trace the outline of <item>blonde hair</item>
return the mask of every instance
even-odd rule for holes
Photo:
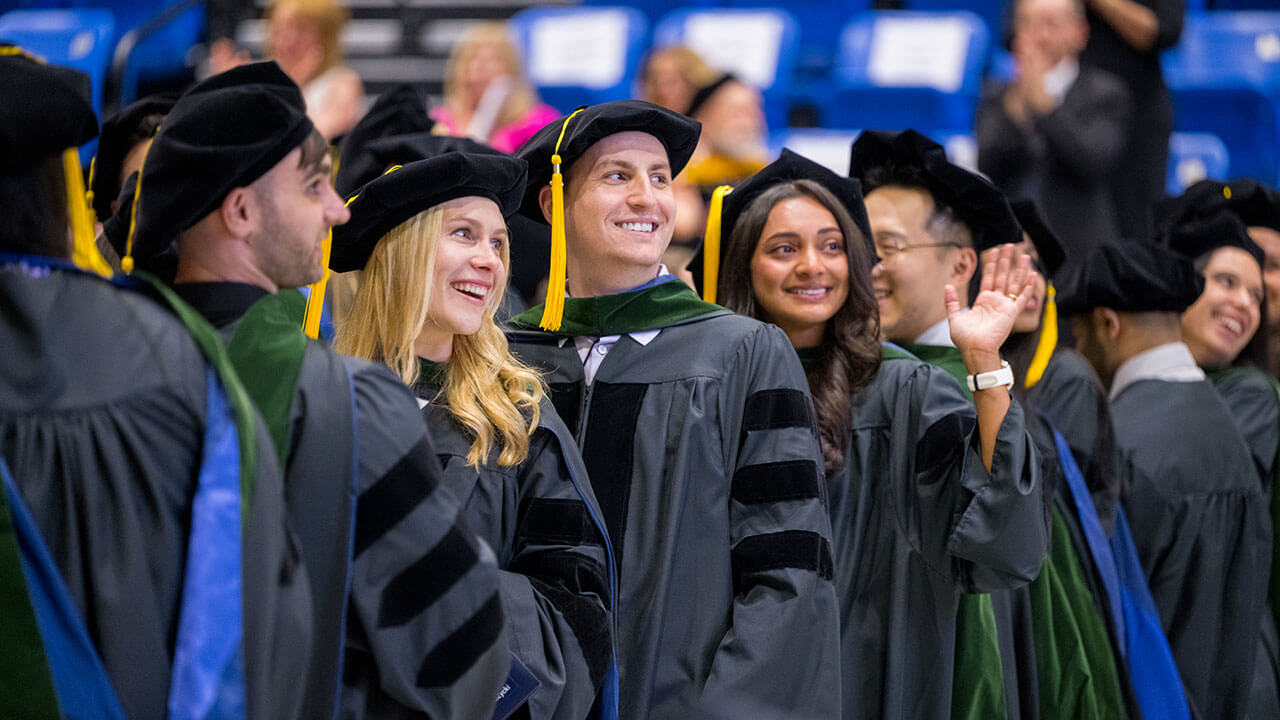
[[[342,30],[349,18],[349,11],[333,0],[272,0],[266,12],[267,21],[273,21],[276,14],[286,7],[296,10],[299,19],[315,29],[323,52],[322,64],[317,70],[317,76],[342,62],[340,35]],[[274,53],[268,32],[265,48],[266,57],[272,57]]]
[[[540,102],[537,94],[526,78],[520,55],[505,24],[501,22],[486,22],[474,25],[467,29],[452,48],[446,66],[444,92],[446,103],[456,115],[462,100],[463,88],[462,73],[482,45],[491,45],[496,49],[498,57],[512,83],[511,88],[494,124],[495,130],[513,123]],[[479,102],[479,98],[470,98],[473,104]]]
[[[688,86],[691,100],[693,94],[700,88],[709,85],[719,79],[722,74],[708,65],[694,50],[682,45],[669,45],[652,50],[642,61],[639,74],[643,99],[656,103],[656,97],[652,85],[653,79],[650,73],[652,64],[658,59],[671,59],[679,69],[679,73]],[[680,113],[686,112],[688,108],[670,108]]]
[[[351,310],[339,326],[334,347],[341,353],[381,362],[389,366],[406,384],[413,386],[419,378],[419,362],[413,344],[429,315],[429,300],[438,243],[443,227],[443,206],[435,206],[398,225],[379,240],[365,267]],[[502,298],[502,288],[495,288],[486,306],[480,329],[472,335],[454,335],[451,359],[446,363],[445,378],[437,399],[443,399],[454,418],[474,437],[466,461],[476,467],[486,460],[495,444],[500,446],[498,465],[509,466],[523,462],[529,451],[529,438],[539,422],[539,403],[545,392],[540,375],[511,356],[505,336],[493,319]],[[509,264],[509,250],[505,242],[501,253],[504,266]]]

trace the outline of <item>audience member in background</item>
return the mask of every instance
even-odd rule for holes
[[[1120,227],[1111,192],[1111,174],[1123,151],[1131,107],[1123,80],[1097,68],[1079,65],[1078,57],[1088,38],[1083,0],[1017,0],[1014,6],[1012,48],[1017,64],[1016,76],[1006,85],[987,89],[976,119],[979,169],[1009,195],[1030,197],[1041,209],[1050,228],[1075,252],[1085,252],[1102,241],[1119,238]]]
[[[1070,317],[1079,351],[1090,361],[1108,388],[1121,469],[1122,500],[1144,570],[1194,715],[1213,720],[1248,717],[1261,621],[1265,608],[1271,534],[1266,490],[1259,481],[1259,470],[1227,404],[1199,367],[1183,336],[1181,314],[1201,296],[1205,286],[1190,260],[1169,249],[1146,242],[1107,243],[1085,257],[1072,259],[1061,274],[1060,311]]]
[[[505,222],[518,211],[525,187],[527,163],[463,139],[431,136],[430,140],[476,145],[486,152],[437,152],[375,178],[348,201],[352,221],[335,229],[331,266],[343,272],[361,268],[364,276],[350,315],[340,328],[335,348],[342,352],[387,364],[415,393],[444,466],[443,482],[462,502],[467,523],[497,553],[500,572],[499,590],[512,641],[512,666],[532,673],[537,685],[511,681],[513,688],[496,703],[499,717],[526,701],[529,720],[583,720],[612,666],[610,564],[601,513],[588,481],[581,454],[552,405],[538,374],[513,358],[495,318],[504,295],[511,237]],[[417,549],[385,543],[374,548],[389,563],[399,553],[416,560]],[[607,693],[611,710],[616,688]]]
[[[76,148],[97,134],[88,75],[28,58],[11,45],[0,48],[0,202],[6,210],[0,225],[0,470],[0,563],[5,662],[0,667],[0,717],[165,717],[203,697],[212,715],[289,718],[297,715],[311,646],[310,593],[286,518],[281,477],[266,429],[248,402],[211,328],[188,315],[186,327],[160,304],[74,267],[68,235],[68,202],[83,196],[78,177],[64,175],[65,152],[78,164]]]
[[[519,53],[504,23],[483,23],[468,29],[453,47],[446,68],[443,105],[429,114],[445,134],[470,137],[503,152],[512,153],[545,125],[558,117],[559,112],[540,101],[536,92],[526,78]]]
[[[348,11],[334,0],[274,0],[267,12],[268,24],[264,51],[267,58],[275,60],[303,91],[309,116],[325,140],[331,141],[352,129],[364,111],[364,94],[361,80],[354,70],[342,64],[340,33],[348,18]]]
[[[694,96],[700,88],[710,85],[718,78],[719,73],[706,64],[696,52],[684,46],[669,46],[651,50],[642,63],[639,71],[641,99],[680,113],[688,113]]]
[[[120,252],[115,249],[110,233],[105,232],[105,226],[121,207],[130,212],[132,191],[126,189],[137,181],[129,179],[141,166],[145,152],[165,115],[176,100],[176,96],[159,95],[143,98],[106,116],[103,122],[96,154],[91,165],[89,180],[89,201],[96,216],[96,232],[99,251],[114,270],[120,271]]]
[[[1086,16],[1089,24],[1089,41],[1080,56],[1080,65],[1101,69],[1120,77],[1128,86],[1132,110],[1128,120],[1121,152],[1122,162],[1113,168],[1111,181],[1112,193],[1119,219],[1121,238],[1152,238],[1150,209],[1163,195],[1168,163],[1169,141],[1173,126],[1172,101],[1162,73],[1159,53],[1176,44],[1181,33],[1186,0],[1087,0]]]

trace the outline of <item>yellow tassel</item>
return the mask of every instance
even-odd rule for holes
[[[551,158],[553,172],[550,185],[552,198],[551,241],[551,258],[544,309],[539,325],[543,330],[558,331],[562,324],[566,283],[567,248],[563,188],[563,177],[561,171],[562,158],[558,153],[570,120],[585,108],[579,108],[567,117],[563,124]]]
[[[72,260],[79,268],[110,278],[114,273],[110,266],[98,251],[83,184],[82,172],[77,148],[67,148],[63,153],[63,163],[69,218],[73,239]]]
[[[1056,292],[1053,284],[1047,284],[1045,308],[1042,319],[1040,340],[1025,379],[1025,387],[1029,389],[1039,382],[1049,363],[1058,341],[1058,318],[1056,310]]]
[[[303,322],[304,333],[310,338],[315,339],[319,337],[319,326],[322,315],[328,281],[332,274],[329,269],[332,241],[332,228],[330,228],[325,239],[322,244],[322,260],[324,271],[321,279],[310,286]],[[330,155],[332,160],[330,181],[336,176],[338,159],[337,148],[330,147]],[[344,202],[347,208],[357,199],[358,195],[354,195]]]
[[[125,253],[121,260],[121,268],[124,273],[131,273],[134,268],[134,260],[132,256],[133,244],[136,228],[138,208],[141,204],[142,196],[141,192],[143,180],[143,174],[148,156],[153,143],[161,128],[157,126],[155,135],[147,144],[139,167],[134,198],[130,212],[130,223],[126,241]]]
[[[88,185],[85,193],[86,203],[94,214],[91,216],[96,218],[96,211],[94,208],[95,194],[92,188],[93,187],[96,170],[96,155],[91,158],[88,179]],[[101,223],[107,218],[97,218]]]
[[[734,189],[728,185],[721,185],[714,190],[710,200],[707,223],[704,235],[703,252],[704,261],[703,274],[703,300],[713,304],[716,300],[721,247],[721,231],[723,198]]]

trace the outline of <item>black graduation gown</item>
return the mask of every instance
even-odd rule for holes
[[[603,533],[595,523],[603,517],[592,493],[580,453],[548,399],[541,402],[539,425],[531,437],[528,457],[517,466],[503,467],[497,463],[498,448],[477,468],[466,462],[473,438],[437,398],[439,386],[425,379],[414,388],[419,399],[428,403],[421,409],[444,467],[443,483],[462,503],[467,524],[497,553],[500,591],[513,655],[539,680],[539,687],[527,701],[530,719],[579,720],[586,717],[612,659],[609,574]]]
[[[946,371],[912,358],[890,355],[871,383],[853,397],[851,435],[844,468],[828,477],[835,558],[835,577],[841,616],[841,665],[844,718],[941,718],[951,713],[958,601],[963,592],[985,592],[1027,584],[1038,575],[1048,542],[1043,514],[1039,459],[1025,431],[1021,407],[1014,402],[999,430],[992,472],[985,469],[977,442],[975,409]]]
[[[209,367],[184,327],[162,307],[136,293],[119,290],[96,276],[57,271],[42,277],[0,268],[0,456],[5,457],[90,635],[126,714],[132,718],[165,718],[182,595],[192,503],[201,459]],[[266,431],[259,425],[256,481],[243,537],[242,564],[246,714],[252,718],[293,717],[297,711],[310,648],[310,591],[285,514],[280,476]]]
[[[1111,407],[1120,459],[1124,505],[1147,579],[1190,701],[1202,717],[1212,720],[1247,716],[1261,615],[1265,606],[1271,535],[1267,504],[1251,454],[1223,401],[1209,382],[1170,382],[1148,379],[1129,384],[1112,401]]]

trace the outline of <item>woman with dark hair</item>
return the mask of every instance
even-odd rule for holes
[[[708,268],[704,290],[738,312],[780,325],[804,361],[817,412],[827,476],[842,627],[843,716],[874,718],[941,717],[979,702],[1003,706],[998,687],[985,700],[967,696],[966,689],[952,687],[961,595],[1025,584],[1038,573],[1043,546],[1026,538],[1043,519],[1042,500],[1030,478],[1036,459],[1023,430],[1021,411],[1002,384],[978,391],[976,407],[949,375],[892,345],[880,343],[877,305],[870,278],[874,255],[858,182],[835,174],[785,149],[779,159],[724,197],[723,228],[731,231],[719,279],[719,238],[713,229],[703,250]],[[988,271],[989,279],[973,309],[962,314],[955,291],[948,293],[952,335],[966,356],[997,351],[1025,302],[1026,260],[1014,265],[1011,247]]]

